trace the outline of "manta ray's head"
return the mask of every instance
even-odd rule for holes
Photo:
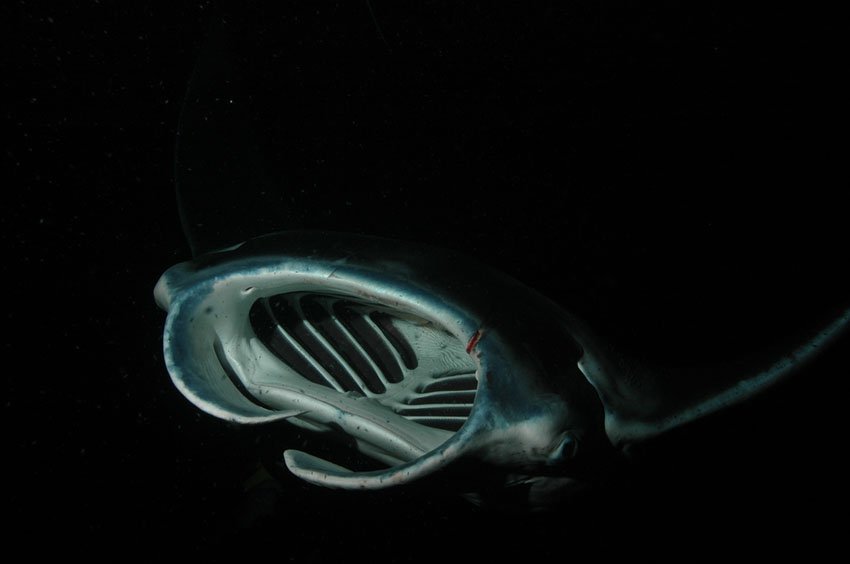
[[[166,364],[175,384],[188,399],[208,413],[238,423],[260,423],[283,419],[305,429],[343,434],[364,454],[388,467],[377,471],[355,472],[301,451],[288,450],[284,457],[289,470],[309,482],[335,488],[374,489],[402,485],[436,473],[464,469],[467,478],[481,475],[483,482],[526,488],[531,506],[581,486],[586,467],[608,449],[602,402],[582,371],[587,363],[580,328],[559,306],[505,275],[451,253],[386,240],[335,234],[289,232],[255,239],[238,247],[175,266],[164,274],[156,289],[157,302],[168,311],[164,342]]]

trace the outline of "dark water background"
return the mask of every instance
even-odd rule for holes
[[[838,390],[850,366],[846,337],[807,370],[756,400],[672,433],[641,450],[634,463],[590,495],[554,514],[531,516],[481,510],[438,488],[358,495],[326,491],[300,483],[274,467],[277,454],[306,440],[285,427],[245,430],[202,415],[175,391],[161,362],[162,314],[152,303],[151,289],[164,268],[190,257],[174,196],[174,145],[181,105],[214,11],[212,4],[180,2],[151,6],[103,2],[21,3],[4,8],[4,130],[12,132],[4,152],[2,231],[6,326],[3,398],[5,539],[32,551],[99,556],[184,548],[223,559],[228,550],[257,549],[286,561],[325,561],[367,554],[375,561],[441,560],[449,552],[485,558],[521,545],[530,561],[584,555],[674,557],[695,552],[816,555],[836,542],[837,524],[827,512],[843,505],[845,398]],[[471,226],[448,213],[430,226],[388,222],[387,233],[463,249],[566,301],[611,337],[649,359],[670,354],[676,362],[709,363],[719,356],[741,358],[787,336],[846,300],[846,206],[837,195],[847,190],[842,152],[832,133],[846,129],[836,18],[824,13],[743,10],[715,4],[686,9],[669,2],[641,7],[572,5],[565,31],[586,47],[602,32],[606,41],[585,50],[570,79],[580,94],[544,107],[567,112],[551,122],[544,111],[524,113],[526,142],[499,146],[474,158],[436,160],[434,178],[461,178],[458,200],[477,218]],[[372,3],[390,45],[423,27],[440,41],[439,7],[411,14]],[[294,204],[305,226],[369,231],[334,198],[313,217],[310,191]],[[318,174],[328,187],[350,170],[355,157],[336,147],[341,160],[320,170],[297,170],[293,176]],[[401,207],[429,206],[413,185],[376,207],[390,218]],[[495,108],[526,95],[521,83],[495,80]],[[323,137],[351,135],[350,128],[329,119]],[[227,190],[211,190],[211,199],[244,206]],[[392,182],[404,176],[403,165],[386,161]],[[373,23],[365,3],[357,13],[367,30]],[[514,189],[500,196],[480,178]],[[250,205],[234,222],[250,228]],[[324,101],[319,95],[308,111],[321,116]],[[573,184],[548,197],[540,187]],[[499,10],[503,27],[514,7]],[[490,133],[466,139],[472,148]],[[352,203],[365,209],[362,191]]]

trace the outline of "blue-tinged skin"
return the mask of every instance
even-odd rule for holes
[[[398,486],[462,464],[501,474],[505,484],[526,483],[531,507],[539,507],[582,485],[587,475],[623,448],[753,396],[806,363],[850,325],[849,309],[781,359],[770,359],[747,374],[703,379],[672,394],[651,371],[634,369],[627,359],[619,358],[581,322],[547,298],[507,276],[463,256],[446,251],[389,240],[335,233],[285,232],[264,237],[175,266],[164,274],[155,292],[159,305],[168,311],[164,340],[165,360],[176,386],[198,407],[218,417],[242,423],[263,423],[283,418],[308,429],[333,429],[353,437],[363,452],[391,465],[383,471],[355,472],[303,452],[287,450],[285,463],[298,477],[323,486],[348,489],[374,489]],[[275,373],[272,358],[259,344],[248,320],[248,310],[257,299],[290,292],[303,292],[344,297],[431,322],[464,346],[476,368],[478,387],[471,413],[461,429],[452,434],[412,423],[369,400],[354,398],[324,387],[293,381],[272,389],[267,406],[246,395],[264,388],[254,383]],[[235,370],[251,389],[236,386],[225,372]]]

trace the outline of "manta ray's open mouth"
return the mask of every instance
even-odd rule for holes
[[[250,311],[251,326],[259,339],[282,363],[279,378],[284,381],[306,380],[353,396],[362,396],[388,408],[411,421],[434,428],[457,432],[469,416],[477,388],[476,366],[455,337],[433,323],[411,315],[400,315],[385,308],[344,298],[303,292],[277,295],[256,300]]]
[[[404,283],[388,283],[390,278],[363,278],[365,271],[314,259],[284,258],[278,267],[260,266],[267,259],[248,258],[235,269],[233,265],[179,266],[164,275],[156,294],[171,315],[165,331],[165,359],[175,383],[188,398],[207,412],[232,421],[256,424],[283,418],[304,429],[345,434],[362,454],[393,467],[420,459],[451,440],[472,416],[479,387],[479,361],[467,348],[476,326],[433,293],[422,293]]]
[[[576,365],[582,353],[567,327],[569,319],[551,302],[501,274],[450,253],[374,238],[347,236],[345,248],[337,248],[338,235],[290,232],[249,241],[243,245],[171,267],[161,278],[155,291],[157,302],[169,312],[164,332],[164,358],[173,382],[190,401],[211,415],[239,423],[263,423],[284,419],[304,429],[341,435],[364,456],[388,466],[379,470],[352,471],[303,452],[288,449],[283,456],[288,468],[300,478],[325,486],[352,489],[389,487],[416,480],[465,460],[501,465],[525,472],[531,466],[553,472],[582,432],[567,432],[582,417],[602,428],[602,411],[598,396]]]

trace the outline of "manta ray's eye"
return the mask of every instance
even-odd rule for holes
[[[575,458],[578,450],[578,441],[571,433],[566,432],[549,457],[549,463],[555,465],[567,463]]]

